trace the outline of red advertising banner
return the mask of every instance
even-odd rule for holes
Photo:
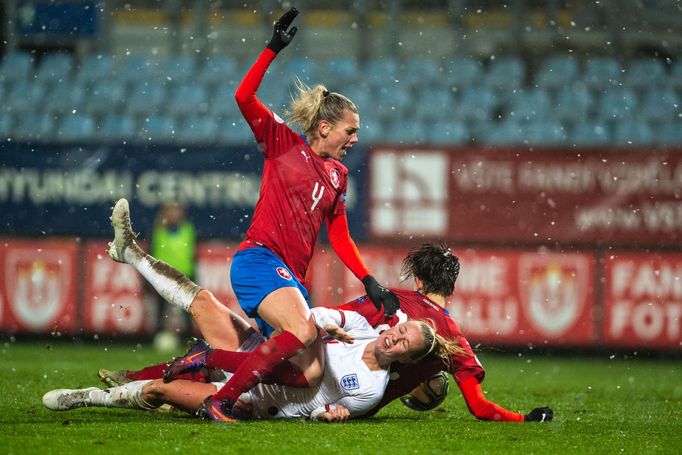
[[[76,332],[77,326],[76,306],[77,261],[77,243],[72,241],[24,241],[11,239],[0,243],[0,275],[4,281],[0,287],[0,331],[45,334],[71,334]]]
[[[85,246],[86,269],[85,274],[84,307],[84,330],[89,333],[113,335],[149,335],[155,332],[155,309],[152,301],[147,301],[142,283],[143,278],[132,266],[115,262],[106,254],[107,242],[88,242]]]
[[[595,257],[590,253],[574,253],[570,254],[505,251],[466,250],[458,253],[462,266],[453,297],[448,308],[464,333],[472,343],[523,345],[530,344],[556,346],[588,346],[596,341],[595,325],[593,318],[593,300]]]
[[[370,235],[376,239],[416,236],[471,242],[520,242],[543,243],[551,242],[676,245],[682,240],[682,150],[634,150],[584,151],[562,150],[540,151],[502,148],[453,150],[393,147],[373,149],[370,159]]]
[[[245,314],[239,305],[231,285],[229,277],[231,263],[233,255],[237,252],[238,244],[228,244],[217,242],[210,242],[208,243],[202,243],[197,246],[196,259],[196,282],[204,288],[212,292],[219,301],[228,307],[233,311],[247,320],[255,327],[257,327],[254,321],[250,320]]]
[[[604,340],[607,345],[615,347],[654,348],[671,348],[679,350],[682,346],[682,254],[624,253],[611,253],[604,259],[605,273],[605,281],[603,323]]]

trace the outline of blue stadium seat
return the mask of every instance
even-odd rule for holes
[[[396,88],[396,84],[400,84],[396,80],[400,81],[401,77],[398,64],[395,59],[383,57],[370,60],[365,66],[364,71],[363,83],[367,85],[372,89],[381,88],[381,87]]]
[[[40,106],[40,110],[47,114],[54,114],[58,115],[79,113],[84,109],[85,97],[85,91],[83,87],[75,83],[64,81],[54,85],[52,89],[48,91],[44,100]]]
[[[625,88],[612,87],[608,89],[603,93],[598,102],[597,115],[597,119],[601,121],[615,121],[632,118],[636,115],[638,104],[636,95],[632,90]]]
[[[477,138],[479,142],[495,145],[511,145],[522,144],[524,141],[524,133],[520,125],[516,121],[508,119],[500,123],[490,122],[489,121],[487,131],[480,133]]]
[[[467,127],[465,123],[460,121],[443,119],[429,124],[428,131],[428,141],[432,144],[459,144],[468,143],[470,139],[470,135]]]
[[[654,88],[645,92],[642,101],[640,111],[641,117],[650,122],[664,122],[671,121],[682,114],[682,107],[680,104],[680,98],[674,90]]]
[[[208,102],[208,113],[213,116],[216,117],[241,115],[234,97],[234,88],[222,82],[221,84],[217,85],[211,93]]]
[[[185,120],[181,125],[176,135],[176,139],[184,143],[202,143],[217,142],[218,138],[218,124],[212,117],[193,115]]]
[[[13,137],[19,140],[34,142],[44,142],[52,139],[54,126],[54,121],[53,117],[45,114],[40,114],[32,113],[25,116],[22,116],[16,124],[13,133]]]
[[[569,122],[574,124],[588,117],[593,106],[594,102],[590,90],[583,84],[577,83],[559,90],[556,96],[556,100],[551,109],[551,116],[561,122]]]
[[[389,125],[385,133],[386,134],[385,141],[389,143],[412,144],[426,144],[429,140],[429,132],[425,124],[416,120],[404,121],[406,120],[394,120]]]
[[[546,118],[549,113],[550,103],[550,96],[544,89],[540,88],[525,90],[521,89],[512,93],[509,98],[508,112],[508,116],[515,119],[518,122],[531,122]]]
[[[607,88],[621,85],[625,77],[623,70],[619,62],[615,58],[609,57],[596,57],[588,59],[585,63],[585,67],[582,78],[585,84],[591,89],[597,91],[601,91]]]
[[[372,106],[372,115],[376,116],[379,121],[389,121],[398,118],[403,118],[408,116],[408,111],[413,102],[413,100],[408,91],[404,90],[388,90],[385,86],[376,92]],[[365,103],[366,107],[369,104]]]
[[[134,84],[138,84],[141,82],[150,82],[159,83],[158,68],[158,64],[145,56],[132,54],[125,58],[125,59],[119,67],[117,78],[126,85]]]
[[[150,115],[142,124],[139,132],[140,138],[146,142],[173,142],[175,139],[175,128],[174,121],[170,117],[159,115]]]
[[[626,70],[625,77],[625,82],[627,86],[638,90],[645,90],[650,88],[661,87],[665,85],[668,79],[665,66],[661,60],[652,58],[644,58],[631,61]]]
[[[649,125],[645,122],[627,119],[623,121],[617,122],[614,128],[613,135],[613,143],[620,145],[647,145],[655,143],[654,133]]]
[[[678,119],[675,121],[669,121],[663,124],[658,130],[656,135],[656,139],[659,144],[665,145],[669,145],[682,146],[682,120]]]
[[[467,88],[471,88],[480,84],[483,77],[484,73],[481,63],[473,58],[463,57],[457,57],[448,62],[444,80],[450,85],[456,87],[460,91]]]
[[[360,70],[358,62],[356,59],[349,57],[339,57],[330,59],[326,64],[323,71],[324,77],[322,82],[334,86],[346,86],[354,84],[360,76]]]
[[[456,117],[459,110],[452,90],[444,88],[427,88],[421,92],[416,100],[408,101],[405,107],[407,108],[412,107],[413,111],[413,117],[421,121],[433,121],[441,118],[445,115],[452,115]]]
[[[194,57],[185,55],[179,55],[168,59],[164,62],[160,70],[160,75],[162,79],[167,85],[179,86],[191,83],[195,83],[195,79],[196,61]]]
[[[97,134],[100,139],[107,141],[134,140],[136,135],[137,131],[134,119],[128,115],[111,114],[106,116],[98,129]]]
[[[493,109],[497,106],[497,98],[491,90],[483,88],[473,88],[462,91],[457,105],[453,106],[453,114],[466,121],[486,121],[491,119]]]
[[[386,135],[385,129],[382,122],[371,116],[361,117],[361,125],[360,130],[358,133],[358,140],[360,144],[371,144],[384,143],[388,142]]]
[[[252,131],[241,115],[222,119],[218,124],[217,138],[221,143],[232,144],[249,144],[255,141]]]
[[[85,141],[94,139],[95,133],[95,121],[89,116],[75,114],[77,115],[66,115],[58,126],[54,136],[56,140],[68,142],[75,141]]]
[[[234,88],[232,90],[233,93],[238,83],[241,79],[243,75],[239,73],[238,62],[233,57],[225,56],[213,56],[208,58],[199,72],[198,71],[197,82],[201,85],[209,89],[222,84],[229,84],[230,81],[233,81]]]
[[[418,89],[424,87],[446,85],[440,83],[444,80],[443,76],[444,72],[439,61],[435,58],[421,57],[415,57],[408,60],[405,64],[400,66],[400,78],[406,81],[410,87]]]
[[[185,85],[177,88],[171,96],[165,111],[171,116],[175,117],[184,116],[197,113],[206,113],[208,110],[208,101],[206,92],[203,87],[195,85]]]
[[[29,79],[18,83],[13,86],[10,91],[6,94],[2,109],[3,114],[9,115],[20,116],[39,110],[43,102],[46,91],[45,85],[38,81]]]
[[[489,64],[484,80],[485,87],[493,90],[507,92],[517,89],[523,86],[525,77],[525,66],[521,58],[509,56],[510,57],[503,57],[492,60]]]
[[[99,81],[111,79],[114,75],[115,71],[115,65],[112,55],[92,54],[86,57],[78,69],[75,79],[79,84],[86,86],[91,86],[99,82]]]
[[[669,82],[668,86],[676,90],[682,90],[682,59],[678,58],[673,65],[670,72],[669,77]]]
[[[543,120],[541,119],[530,123],[522,129],[524,136],[524,142],[531,145],[550,146],[556,146],[565,144],[568,140],[568,134],[564,127],[560,122],[549,120]]]
[[[162,108],[166,100],[166,90],[164,86],[156,83],[146,82],[140,82],[135,84],[128,94],[125,109],[129,114],[142,116],[157,115],[162,112]]]
[[[317,65],[314,59],[302,57],[293,57],[288,60],[284,68],[284,81],[289,83],[293,82],[297,78],[306,84],[312,87],[316,84],[321,83],[328,87],[333,85],[335,81],[321,81],[319,78]]]
[[[585,121],[579,123],[576,125],[570,138],[570,142],[578,146],[601,146],[611,144],[611,133],[607,124],[602,122]]]
[[[59,52],[46,55],[40,63],[38,69],[36,76],[39,81],[46,84],[60,83],[66,81],[70,81],[74,64],[73,55]]]
[[[373,116],[376,109],[375,99],[372,92],[364,90],[357,86],[353,86],[340,92],[355,104],[359,111],[361,123],[362,123],[364,117]]]
[[[11,115],[0,115],[0,141],[5,142],[7,138],[12,137],[13,127],[13,123]]]
[[[536,76],[535,81],[537,86],[547,88],[551,90],[556,90],[571,84],[578,76],[579,69],[576,59],[570,56],[555,56],[546,59],[541,63],[540,68]]]
[[[90,90],[86,97],[84,109],[86,113],[96,116],[118,113],[123,105],[127,100],[124,83],[118,80],[100,80]]]
[[[29,53],[18,51],[12,51],[5,55],[0,64],[0,82],[8,84],[13,84],[26,81],[30,78],[30,75],[33,71],[34,58]]]

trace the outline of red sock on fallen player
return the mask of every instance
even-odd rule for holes
[[[142,380],[146,380],[161,379],[169,363],[162,363],[146,367],[140,370],[128,370],[126,373],[126,377],[133,381]],[[177,376],[175,379],[182,379],[191,380],[197,382],[209,382],[208,378],[203,371],[188,373]]]
[[[236,370],[233,377],[214,395],[212,399],[235,402],[241,393],[247,391],[257,384],[261,378],[270,376],[277,366],[287,359],[295,355],[305,349],[305,345],[290,332],[286,331],[260,345],[252,352],[251,352]]]
[[[302,371],[298,366],[287,360],[276,366],[271,373],[262,378],[261,382],[265,384],[277,384],[287,386],[303,388],[309,387],[309,384]],[[236,371],[251,353],[249,352],[237,352],[214,349],[206,356],[206,367],[220,369],[230,372]]]

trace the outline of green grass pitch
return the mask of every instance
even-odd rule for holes
[[[606,355],[576,357],[516,354],[511,349],[505,354],[484,353],[478,356],[488,371],[484,387],[488,398],[512,410],[526,412],[537,406],[549,405],[555,410],[555,420],[548,424],[524,424],[479,422],[470,415],[457,388],[454,384],[445,403],[437,411],[418,413],[395,402],[370,420],[337,425],[297,421],[245,422],[229,425],[202,422],[184,414],[167,414],[116,409],[87,408],[64,412],[52,412],[41,406],[42,393],[54,388],[100,385],[95,375],[100,366],[112,369],[135,368],[166,359],[146,345],[18,342],[4,342],[0,347],[2,393],[0,397],[0,454],[96,453],[145,455],[154,453],[309,454],[429,454],[459,453],[490,454],[682,453],[682,363],[677,359],[658,360]]]

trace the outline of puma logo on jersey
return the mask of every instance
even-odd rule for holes
[[[305,151],[301,151],[301,153],[305,159],[307,163],[310,158],[310,157]]]

